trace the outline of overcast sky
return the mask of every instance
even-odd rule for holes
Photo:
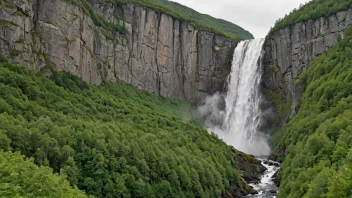
[[[221,18],[234,23],[249,31],[253,34],[255,38],[264,38],[268,32],[271,26],[273,26],[278,18],[281,18],[295,8],[298,8],[300,4],[309,1],[307,0],[171,0],[180,3],[198,11],[199,12],[210,15],[217,18]]]

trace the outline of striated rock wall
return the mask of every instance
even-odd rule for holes
[[[234,47],[237,43],[230,40],[225,37],[208,32],[196,30],[193,26],[151,9],[132,4],[127,4],[117,8],[128,31],[126,34],[113,33],[95,25],[91,17],[84,12],[79,6],[69,3],[65,0],[2,0],[2,5],[0,11],[0,52],[9,57],[11,61],[37,71],[51,69],[68,71],[83,78],[87,81],[96,84],[101,83],[104,79],[112,81],[121,80],[141,89],[153,92],[160,95],[176,99],[183,99],[193,102],[199,102],[206,96],[219,89],[229,73],[231,68],[230,64]],[[113,23],[119,23],[115,16],[115,7],[101,0],[91,0],[95,12],[104,17],[106,21]]]
[[[264,46],[265,55],[264,60],[265,73],[263,77],[263,86],[269,98],[275,103],[281,103],[281,105],[276,104],[277,107],[282,120],[286,120],[295,113],[295,109],[301,97],[300,87],[295,85],[295,82],[304,70],[314,58],[326,52],[328,48],[336,44],[339,39],[343,37],[344,30],[352,25],[352,8],[347,11],[343,11],[335,14],[327,18],[321,18],[317,20],[312,20],[301,22],[272,33],[267,36]],[[283,97],[278,95],[283,93]],[[284,106],[288,104],[288,108]]]

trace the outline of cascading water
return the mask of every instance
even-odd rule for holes
[[[261,56],[264,39],[257,39],[253,40],[247,40],[239,43],[234,52],[234,56],[232,64],[232,70],[228,82],[228,93],[223,97],[217,94],[207,99],[205,105],[200,107],[199,110],[202,115],[206,117],[208,130],[216,134],[227,143],[233,146],[237,149],[246,153],[257,155],[268,155],[270,152],[270,148],[267,142],[267,138],[263,133],[259,131],[261,122],[261,117],[262,113],[260,107],[261,95],[259,90],[259,86],[261,79]],[[225,101],[225,109],[220,110],[219,105]]]
[[[261,60],[262,50],[264,39],[254,39],[240,42],[234,52],[234,56],[232,64],[232,69],[228,81],[228,90],[226,95],[216,94],[207,98],[204,105],[199,107],[199,111],[202,116],[206,118],[206,125],[209,131],[216,134],[228,144],[233,146],[237,149],[246,153],[263,157],[270,155],[270,148],[268,144],[268,139],[263,131],[261,131],[262,119],[265,115],[261,110],[260,105],[262,100],[259,88],[262,74]],[[263,174],[261,180],[254,184],[250,184],[254,189],[258,191],[258,194],[249,196],[255,198],[276,197],[278,190],[271,178],[278,169],[274,162],[258,158],[267,169]]]
[[[260,102],[261,96],[259,92],[259,86],[261,79],[261,73],[260,60],[264,39],[255,39],[257,40],[242,41],[235,50],[231,73],[228,88],[228,92],[225,99],[226,104],[225,117],[223,129],[228,133],[233,135],[234,146],[238,149],[247,153],[258,155],[267,155],[271,151],[266,139],[258,131],[260,125],[261,117]]]

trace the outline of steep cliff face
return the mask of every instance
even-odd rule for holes
[[[169,16],[151,9],[132,4],[126,4],[118,8],[120,14],[128,31],[127,34],[114,33],[95,25],[91,17],[84,12],[80,7],[63,0],[16,0],[12,1],[3,0],[0,12],[0,51],[9,57],[11,61],[36,70],[36,71],[52,69],[68,71],[83,78],[87,81],[96,84],[101,83],[104,79],[112,81],[121,80],[141,89],[153,92],[160,95],[177,99],[185,99],[192,102],[199,102],[207,95],[217,90],[225,79],[230,70],[230,64],[232,52],[236,43],[223,36],[203,31],[199,31],[185,22],[176,20]],[[116,13],[113,5],[101,0],[95,0],[91,2],[95,11],[111,23],[119,23],[114,15]]]
[[[301,22],[272,33],[268,35],[264,46],[265,56],[264,61],[265,73],[263,79],[263,86],[266,91],[267,95],[276,105],[281,121],[284,121],[294,114],[298,103],[301,98],[301,94],[300,87],[295,85],[295,81],[314,58],[327,51],[329,47],[335,45],[339,39],[343,38],[343,34],[344,30],[352,25],[352,8],[347,11],[339,12],[327,18],[321,18],[317,20],[312,20]]]

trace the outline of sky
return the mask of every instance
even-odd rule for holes
[[[179,3],[191,8],[201,13],[208,14],[214,17],[224,19],[231,22],[236,24],[247,30],[253,34],[255,38],[264,38],[269,31],[270,27],[274,26],[276,20],[283,17],[295,8],[298,8],[302,4],[309,1],[307,0],[171,0]]]

